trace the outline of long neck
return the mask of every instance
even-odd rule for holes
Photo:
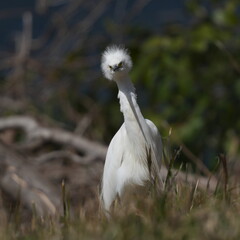
[[[131,140],[136,141],[136,136],[138,135],[139,137],[139,131],[141,132],[143,137],[145,140],[145,142],[147,142],[146,135],[146,128],[147,128],[145,120],[143,116],[137,103],[136,98],[135,89],[129,77],[124,78],[126,79],[122,79],[118,81],[116,81],[119,89],[119,92],[118,97],[120,101],[121,110],[124,116],[124,120],[127,131],[129,136]]]
[[[137,155],[139,160],[140,160],[149,167],[149,160],[151,165],[153,165],[153,169],[151,170],[155,176],[158,180],[159,184],[163,183],[160,174],[159,159],[162,156],[157,156],[155,150],[156,150],[153,144],[153,140],[151,135],[150,130],[140,110],[136,100],[136,96],[134,87],[132,83],[129,78],[127,78],[116,81],[119,89],[119,93],[118,96],[120,100],[121,111],[123,112],[125,125],[127,133],[129,139],[129,143],[132,147],[132,149]]]

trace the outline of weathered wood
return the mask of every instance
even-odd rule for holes
[[[0,118],[0,130],[11,129],[20,129],[26,133],[26,139],[25,144],[30,144],[30,145],[34,142],[40,143],[43,141],[48,141],[64,145],[70,146],[74,148],[79,151],[92,156],[97,156],[101,158],[105,158],[106,152],[106,147],[100,144],[86,139],[80,136],[65,130],[56,128],[50,128],[39,125],[33,118],[25,116],[14,116],[10,117]]]
[[[203,190],[210,191],[208,192],[213,192],[216,190],[218,183],[218,182],[215,176],[209,177],[201,176],[196,174],[188,173],[181,171],[175,170],[177,169],[172,169],[171,172],[174,181],[178,183],[184,184],[195,185],[198,181],[198,187]],[[162,167],[160,171],[162,172],[160,173],[163,179],[166,179],[168,171],[166,168],[167,167]]]
[[[45,173],[45,180],[39,173],[38,167],[43,164],[53,160],[64,159],[68,158],[73,162],[82,166],[83,168],[90,165],[95,166],[91,163],[96,163],[96,159],[104,161],[106,155],[107,149],[104,145],[86,139],[71,132],[61,129],[42,126],[33,118],[24,116],[11,116],[13,117],[0,118],[0,131],[11,129],[21,129],[25,134],[25,139],[19,143],[15,143],[15,147],[20,147],[21,152],[26,152],[23,150],[28,149],[27,154],[31,153],[29,159],[23,156],[11,146],[0,144],[0,187],[11,196],[15,199],[20,198],[23,204],[30,209],[35,206],[36,210],[39,215],[55,215],[61,208],[60,185],[58,190],[50,181],[51,171],[48,178]],[[198,181],[198,188],[212,192],[216,189],[218,182],[215,176],[210,178],[171,169],[172,177],[171,180],[184,184],[195,185]],[[35,157],[32,150],[36,147],[44,148],[44,142],[53,142],[62,145],[62,150],[55,150],[51,152],[41,151]],[[96,185],[96,190],[100,183],[102,169],[92,169],[97,177],[89,181],[89,185]],[[162,165],[161,172],[162,180],[166,179],[168,171],[166,167]],[[79,157],[78,152],[84,153]],[[89,167],[86,171],[90,171]],[[70,148],[74,151],[69,151]],[[79,176],[79,179],[84,176]]]
[[[12,197],[15,199],[19,199],[27,208],[31,209],[35,208],[37,213],[41,216],[51,215],[55,215],[59,211],[61,204],[61,200],[59,191],[47,180],[42,178],[42,177],[34,168],[26,158],[4,145],[0,144],[0,167],[1,171],[0,176],[0,187]],[[60,185],[59,188],[60,191]]]

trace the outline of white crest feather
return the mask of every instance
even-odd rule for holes
[[[113,66],[119,64],[121,61],[123,64],[123,72],[128,72],[130,71],[132,66],[132,62],[128,52],[125,48],[114,45],[106,48],[106,49],[103,53],[102,57],[101,64],[102,71],[104,75],[107,79],[112,80],[114,79],[114,75],[117,75],[111,70],[110,66]]]

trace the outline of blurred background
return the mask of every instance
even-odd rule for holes
[[[130,51],[134,63],[131,75],[137,91],[139,104],[144,116],[152,120],[160,130],[165,144],[173,152],[181,146],[182,151],[176,162],[176,167],[183,163],[183,169],[189,164],[193,170],[206,173],[210,170],[217,170],[219,153],[226,154],[228,161],[234,165],[234,171],[238,173],[239,150],[240,116],[239,112],[240,98],[240,5],[237,0],[210,0],[206,1],[190,0],[172,0],[168,1],[148,0],[34,0],[13,0],[0,2],[0,108],[1,118],[17,116],[27,116],[37,120],[40,124],[70,132],[101,145],[107,146],[123,121],[118,102],[116,85],[104,79],[100,69],[101,52],[110,44],[124,44]],[[72,201],[79,203],[96,184],[90,184],[90,180],[94,179],[99,182],[104,159],[93,167],[100,169],[98,174],[93,170],[87,172],[82,166],[57,159],[44,162],[37,170],[42,174],[51,175],[51,182],[59,184],[63,178],[69,182]],[[1,141],[11,146],[20,144],[24,139],[21,132],[5,127],[1,127]],[[62,146],[47,142],[39,150],[21,151],[31,159],[53,151],[62,150]],[[79,193],[80,178],[87,189]]]

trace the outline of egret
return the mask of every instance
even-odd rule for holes
[[[111,205],[118,196],[121,200],[129,187],[145,186],[148,182],[158,186],[161,181],[160,171],[162,152],[162,146],[161,137],[157,128],[152,121],[144,118],[138,105],[135,92],[135,89],[130,79],[129,72],[132,67],[132,62],[128,52],[125,48],[117,46],[109,46],[103,53],[101,63],[102,72],[107,79],[115,81],[118,87],[118,96],[120,103],[120,109],[124,117],[124,122],[111,141],[107,153],[103,172],[101,196],[104,209],[106,213],[110,213]]]

